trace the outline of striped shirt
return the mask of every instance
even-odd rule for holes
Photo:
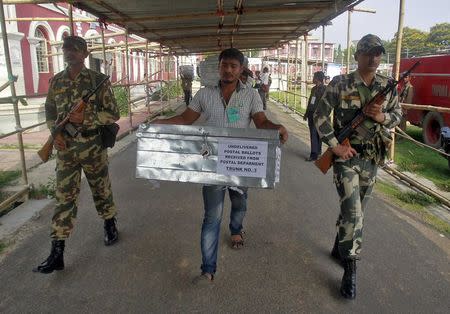
[[[263,112],[263,107],[261,99],[258,93],[255,89],[249,87],[239,81],[236,89],[232,94],[227,105],[222,95],[219,86],[208,86],[203,88],[198,91],[189,105],[189,108],[196,112],[204,114],[206,120],[204,125],[217,127],[238,128],[246,128],[250,127],[252,116],[259,112]]]

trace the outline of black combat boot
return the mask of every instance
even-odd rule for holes
[[[64,270],[64,260],[63,256],[65,244],[65,240],[53,240],[52,243],[51,252],[49,257],[37,267],[33,269],[33,272],[37,272],[46,274],[51,273],[55,270]]]
[[[114,216],[113,218],[107,219],[104,222],[104,242],[106,246],[108,246],[113,244],[118,241],[118,231],[116,225],[116,219]]]
[[[356,295],[356,259],[352,258],[346,258],[348,259],[343,259],[344,273],[342,280],[340,291],[342,296],[345,298],[350,299],[355,299]]]
[[[331,252],[331,256],[337,260],[342,264],[342,259],[339,250],[339,246],[338,248],[339,242],[338,236],[337,234],[335,240],[334,245]]]

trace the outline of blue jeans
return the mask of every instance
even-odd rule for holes
[[[242,231],[242,225],[245,215],[247,207],[247,188],[239,188],[243,194],[225,186],[203,186],[204,212],[205,210],[201,234],[201,242],[202,262],[201,269],[203,273],[215,274],[216,270],[216,266],[221,222],[223,213],[223,208],[225,193],[228,189],[231,203],[230,223],[229,226],[232,236],[238,234]]]

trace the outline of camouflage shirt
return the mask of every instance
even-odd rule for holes
[[[69,76],[68,69],[58,73],[52,78],[45,104],[46,121],[48,128],[52,131],[54,130],[55,122],[62,119],[69,113],[70,109],[74,106],[99,82],[105,77],[104,74],[98,73],[84,67],[75,79],[71,80]],[[99,125],[111,124],[120,118],[119,110],[116,104],[115,98],[112,91],[110,82],[108,80],[90,99],[88,104],[85,109],[84,121],[81,127],[83,130],[94,129]]]
[[[388,81],[387,77],[377,74],[371,86],[367,87],[361,78],[358,71],[354,71],[348,75],[341,75],[333,78],[327,87],[324,94],[319,103],[314,115],[314,122],[320,136],[325,143],[331,147],[338,146],[338,141],[335,135],[353,119],[357,112],[368,100],[361,96],[358,89],[367,89],[368,94],[372,97],[386,86]],[[376,134],[384,130],[393,128],[400,123],[402,114],[397,95],[397,91],[395,90],[388,94],[383,104],[383,111],[385,115],[385,121],[381,124],[370,119],[364,124]],[[358,133],[354,133],[350,138],[350,143],[361,143],[372,142],[372,138],[367,138]],[[331,122],[331,112],[334,116],[332,124]]]

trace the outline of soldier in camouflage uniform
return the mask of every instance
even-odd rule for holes
[[[358,42],[356,52],[354,56],[358,64],[358,70],[349,74],[335,77],[327,87],[323,96],[314,114],[314,121],[322,140],[331,147],[336,159],[333,166],[334,174],[334,180],[340,200],[340,212],[337,222],[337,234],[334,247],[332,251],[332,256],[339,259],[345,268],[341,286],[341,294],[346,298],[353,299],[356,295],[356,261],[359,257],[362,242],[363,212],[370,197],[375,180],[378,164],[384,161],[390,139],[389,129],[393,128],[400,123],[402,113],[399,104],[396,89],[387,95],[383,103],[366,105],[373,96],[387,85],[388,78],[375,73],[385,50],[379,37],[370,34],[365,36]],[[340,145],[335,135],[348,124],[361,108],[368,118],[350,138],[351,146]],[[333,112],[333,124],[330,116]]]
[[[90,99],[84,111],[77,113],[68,113],[76,104],[106,76],[84,67],[84,59],[88,56],[87,45],[83,38],[76,36],[69,36],[64,39],[63,50],[64,58],[68,66],[65,70],[55,75],[51,82],[45,105],[46,120],[54,140],[54,146],[57,150],[56,163],[56,196],[57,204],[52,221],[52,249],[49,257],[32,271],[43,273],[50,273],[64,268],[63,253],[66,240],[72,231],[77,212],[77,198],[80,191],[81,170],[83,169],[90,187],[98,214],[104,221],[105,234],[104,239],[105,245],[110,245],[118,241],[118,232],[116,226],[116,208],[114,203],[108,171],[108,162],[107,149],[102,147],[101,137],[99,133],[99,126],[110,124],[118,120],[120,115],[108,80]],[[72,137],[64,132],[54,134],[55,125],[69,114],[69,123],[74,125],[79,131],[78,136]]]

